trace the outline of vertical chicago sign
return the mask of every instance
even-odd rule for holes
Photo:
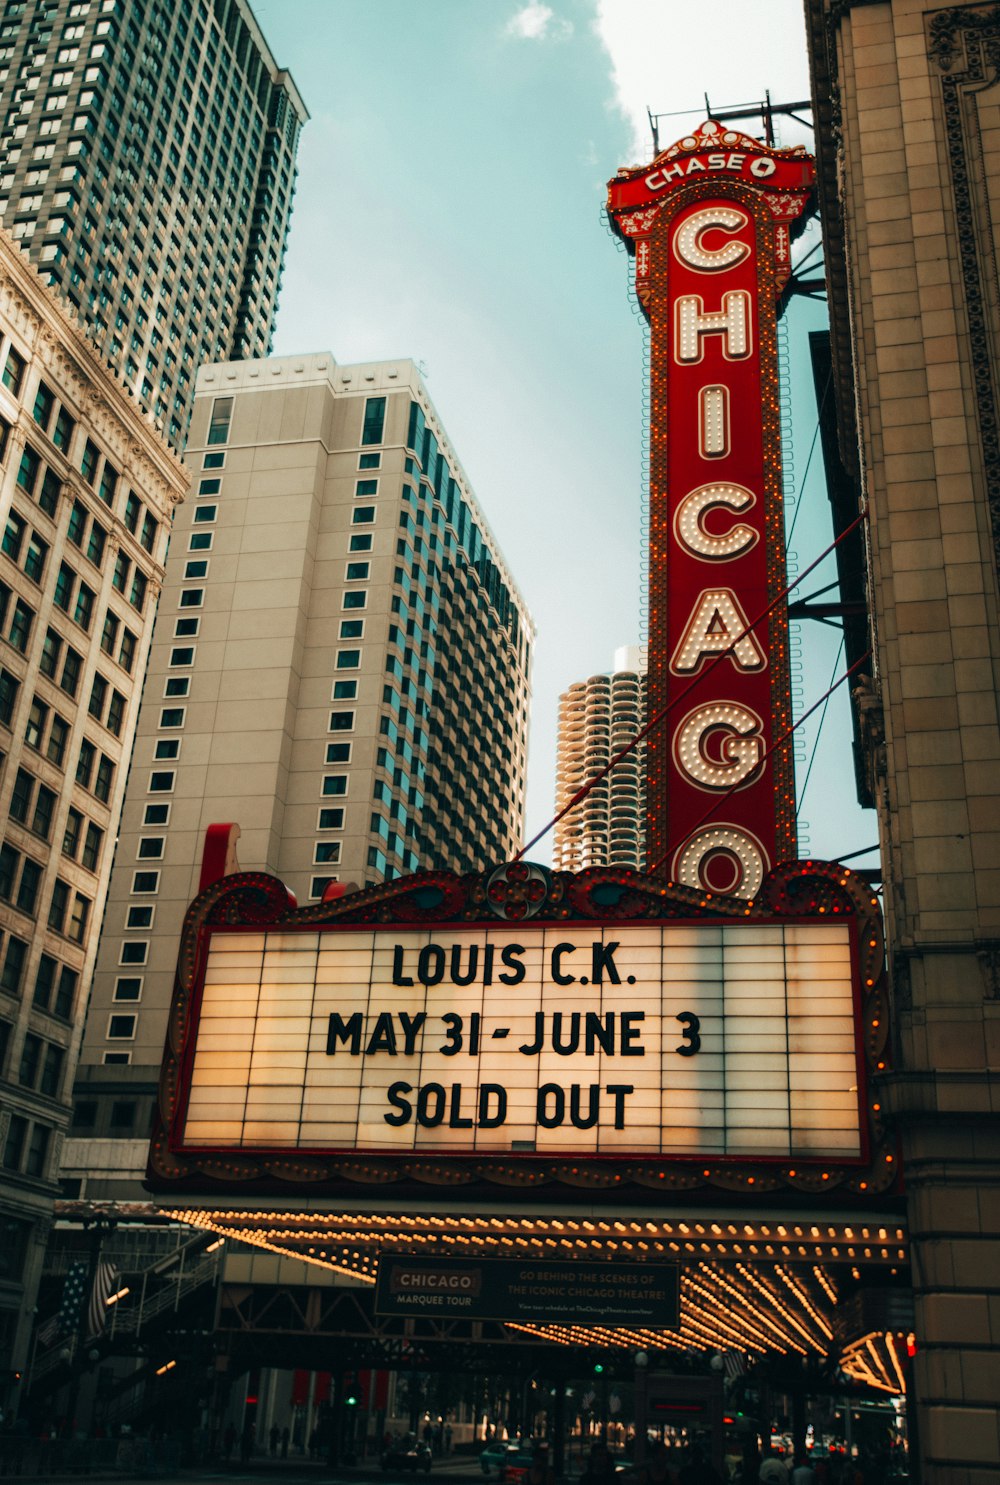
[[[812,200],[813,160],[801,149],[777,150],[710,120],[646,165],[620,170],[609,186],[608,212],[613,227],[634,253],[637,295],[651,325],[651,441],[648,701],[650,716],[668,712],[647,743],[648,867],[687,885],[751,898],[772,866],[796,855],[792,740],[780,741],[792,722],[785,604],[772,604],[785,585],[776,340],[777,305],[790,276],[790,243]]]

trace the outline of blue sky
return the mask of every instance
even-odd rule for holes
[[[291,71],[312,115],[300,144],[298,185],[274,353],[330,350],[339,362],[409,356],[423,364],[433,401],[538,626],[529,775],[529,836],[553,814],[557,695],[570,683],[611,666],[615,649],[638,639],[643,346],[628,294],[630,264],[607,231],[602,211],[605,185],[618,166],[652,157],[646,110],[686,114],[661,121],[661,147],[705,116],[704,93],[719,108],[758,99],[797,100],[809,96],[801,0],[716,0],[707,27],[698,8],[667,0],[254,0],[255,11],[278,63]],[[832,705],[804,805],[812,854],[837,856],[872,844],[876,826],[856,808],[844,703]],[[816,421],[805,335],[823,321],[822,308],[798,301],[786,316],[795,425],[793,458],[800,481]],[[803,566],[827,544],[829,525],[818,457],[814,456],[793,543]],[[804,634],[803,704],[821,694],[831,675],[838,640],[828,630]],[[786,124],[782,143],[810,142],[808,131]]]

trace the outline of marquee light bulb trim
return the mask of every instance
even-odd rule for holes
[[[677,737],[658,732],[647,739],[648,860],[655,871],[664,862],[675,879],[751,896],[764,873],[796,852],[792,746],[772,746],[787,732],[791,710],[786,608],[776,604],[766,622],[736,641],[749,613],[762,613],[785,585],[776,315],[791,272],[790,244],[810,210],[815,179],[814,161],[800,148],[779,151],[710,119],[644,166],[625,168],[609,183],[607,210],[612,227],[634,255],[636,293],[651,326],[651,385],[648,700],[650,715],[659,716],[683,690],[681,679],[703,670],[706,656],[727,653],[732,662],[705,674],[701,702],[744,706],[767,721],[765,760],[735,801],[724,845],[710,832],[699,832],[699,783],[679,763]],[[723,533],[701,520],[709,468],[716,487],[749,494],[743,521]],[[711,585],[706,581],[704,562],[716,567]]]
[[[836,1201],[853,1195],[876,1201],[896,1189],[898,1174],[877,1088],[877,1069],[887,1061],[889,1025],[878,901],[862,881],[838,863],[795,862],[765,877],[753,899],[732,898],[608,868],[576,874],[529,869],[524,880],[532,885],[532,920],[511,922],[502,916],[520,877],[503,892],[500,876],[459,878],[447,873],[424,873],[306,908],[293,907],[281,882],[256,873],[238,874],[215,883],[192,905],[185,922],[149,1166],[150,1188],[162,1191],[310,1190],[320,1197],[376,1189],[408,1201],[425,1192],[516,1193],[519,1201],[564,1199],[619,1204],[625,1198],[693,1200],[708,1187],[751,1202],[779,1189]],[[576,1150],[545,1151],[404,1147],[397,1141],[380,1149],[260,1148],[207,1141],[197,1150],[178,1139],[190,1095],[192,1073],[207,1050],[199,1033],[211,945],[228,943],[227,934],[277,934],[282,944],[309,929],[312,944],[336,943],[326,932],[376,930],[386,941],[480,943],[475,925],[491,924],[511,942],[556,944],[564,971],[585,942],[588,959],[575,962],[587,972],[591,943],[637,943],[631,931],[647,924],[657,943],[673,924],[691,926],[687,933],[727,932],[726,923],[774,934],[797,922],[819,923],[842,920],[849,941],[857,943],[853,1024],[843,1052],[857,1041],[851,1064],[855,1120],[860,1099],[864,1155],[848,1160],[831,1155],[755,1158],[750,1148],[738,1155],[614,1153],[628,1144],[623,1137],[602,1153],[575,1135]],[[580,989],[572,988],[561,1020],[524,1018],[518,1037],[584,1038]],[[685,1014],[670,1022],[671,1088],[685,1067],[692,1021]],[[586,1023],[587,1036],[618,1036],[617,1009]],[[596,1096],[580,1085],[579,1099],[565,1097],[566,1114],[578,1106],[582,1135]],[[623,975],[607,1005],[627,1008],[631,994]],[[217,1061],[235,1058],[230,1015]],[[622,1062],[634,1084],[648,1060]],[[606,1118],[612,1117],[616,1094],[602,1095]],[[513,1015],[520,1001],[514,988],[504,993]],[[425,974],[442,961],[436,950],[425,962]],[[655,973],[646,996],[664,993]],[[416,958],[399,963],[413,981]],[[515,1071],[523,1072],[529,1060],[515,1056]],[[514,1088],[516,1077],[493,1078]],[[352,1034],[344,1021],[341,1045]],[[547,1109],[560,1102],[549,1091]]]

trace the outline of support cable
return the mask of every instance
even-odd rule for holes
[[[869,515],[865,505],[858,515],[811,564],[802,571],[793,583],[783,588],[759,614],[741,630],[727,650],[721,652],[702,670],[658,713],[596,774],[589,779],[570,799],[554,817],[510,859],[515,862],[520,860],[568,814],[588,797],[592,790],[656,728],[676,706],[680,705],[702,681],[727,659],[738,644],[771,614],[773,610],[851,534]]]
[[[816,710],[827,702],[831,694],[854,674],[870,658],[870,651],[866,651],[798,720],[790,725],[785,731],[762,755],[761,763],[780,749],[796,729]],[[648,875],[655,875],[671,857],[675,855],[731,796],[745,785],[746,780],[741,780],[719,795],[675,847],[671,848],[649,868]]]

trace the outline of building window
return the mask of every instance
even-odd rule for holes
[[[127,673],[131,674],[134,664],[137,645],[137,637],[127,628],[123,630],[118,662]]]
[[[346,567],[346,581],[359,581],[368,579],[370,572],[370,563],[366,561],[364,562],[349,562]]]
[[[21,457],[16,478],[16,482],[29,496],[33,496],[41,461],[39,456],[30,444],[26,444]]]
[[[180,608],[189,608],[202,606],[204,597],[204,589],[198,589],[182,590],[180,597],[179,604]]]
[[[348,786],[348,775],[344,774],[325,775],[322,782],[322,792],[324,796],[331,796],[346,795]]]
[[[357,695],[357,681],[338,681],[334,683],[333,690],[333,700],[341,700],[356,699]]]
[[[325,876],[321,877],[313,877],[311,882],[310,891],[311,898],[322,898],[330,884],[338,881],[338,878],[334,876]]]
[[[56,766],[62,768],[65,758],[66,750],[71,729],[69,723],[56,713],[52,719],[46,751],[46,758]]]
[[[4,669],[0,669],[0,723],[8,727],[11,725],[13,715],[20,686],[19,680]]]
[[[101,635],[100,648],[109,656],[114,657],[120,626],[120,622],[117,616],[109,609],[106,613]]]
[[[101,755],[94,784],[94,792],[97,798],[106,803],[109,801],[114,776],[115,768],[114,762],[105,755]]]
[[[87,483],[93,486],[100,457],[100,451],[91,439],[87,438],[81,462],[81,472]]]
[[[198,497],[219,495],[221,487],[221,479],[217,478],[200,479],[198,490]]]
[[[346,591],[343,596],[343,608],[346,610],[353,610],[364,609],[367,604],[367,590]],[[363,564],[366,568],[368,564]]]
[[[202,469],[215,469],[224,467],[225,459],[225,452],[204,453],[202,464]]]
[[[358,470],[362,470],[379,469],[381,457],[380,453],[364,453],[359,456]]]
[[[148,788],[148,792],[173,792],[176,774],[172,771],[154,771],[150,776]]]
[[[132,894],[141,894],[154,893],[158,892],[159,872],[155,870],[141,870],[134,872],[131,890]]]
[[[164,851],[165,837],[141,837],[138,843],[137,858],[141,860],[161,859]]]
[[[361,651],[358,649],[345,649],[338,652],[336,658],[336,668],[339,670],[359,668],[360,664]]]
[[[9,936],[0,976],[0,990],[12,997],[19,996],[25,960],[28,952],[28,944],[13,936]]]
[[[386,397],[374,397],[366,399],[361,442],[363,446],[381,443],[383,439],[386,403]]]
[[[97,872],[104,832],[92,822],[88,822],[81,860],[83,867],[92,872]]]
[[[120,959],[121,965],[145,965],[148,952],[148,941],[126,941],[121,944]]]
[[[27,651],[35,615],[33,610],[19,598],[15,604],[8,635],[8,639],[13,648],[22,653]]]
[[[343,829],[345,813],[343,808],[320,808],[318,820],[318,830]]]
[[[79,893],[75,893],[71,915],[67,930],[67,936],[73,941],[79,944],[84,942],[86,934],[91,904],[89,899]]]
[[[233,397],[215,399],[212,406],[207,442],[209,446],[226,443],[228,440],[234,401]]]
[[[22,386],[26,364],[25,359],[10,346],[2,374],[3,384],[14,397],[18,396]]]
[[[203,532],[192,532],[189,537],[188,546],[188,551],[206,551],[212,548],[214,537],[214,533],[208,531]]]
[[[195,651],[194,647],[187,646],[185,647],[174,647],[170,653],[169,665],[172,667],[186,667],[194,664]]]
[[[148,930],[152,928],[154,910],[152,905],[143,905],[127,908],[125,929],[132,930]]]
[[[215,522],[217,512],[217,508],[214,504],[194,508],[194,513],[193,520],[195,524]]]
[[[337,864],[340,860],[342,842],[338,841],[325,841],[315,843],[314,864]]]
[[[113,997],[116,1002],[138,1002],[141,998],[143,979],[139,976],[122,976],[116,980]],[[142,911],[142,909],[134,909],[130,911]]]
[[[145,806],[143,820],[143,826],[164,826],[168,823],[171,806],[167,803],[150,803]]]
[[[185,637],[195,637],[199,634],[200,621],[199,617],[184,617],[176,619],[174,629],[174,637],[178,638]]]
[[[329,731],[340,731],[353,730],[355,723],[355,712],[351,710],[340,710],[331,712],[329,722]]]
[[[361,533],[359,534],[352,534],[349,541],[349,550],[352,552],[371,552],[374,539],[370,533]]]
[[[25,731],[25,743],[34,750],[40,750],[48,719],[49,709],[39,698],[35,697],[32,702]]]
[[[352,524],[368,524],[375,521],[375,506],[357,506],[352,513]]]
[[[109,1017],[107,1035],[107,1039],[133,1040],[135,1033],[136,1015],[113,1014]]]

